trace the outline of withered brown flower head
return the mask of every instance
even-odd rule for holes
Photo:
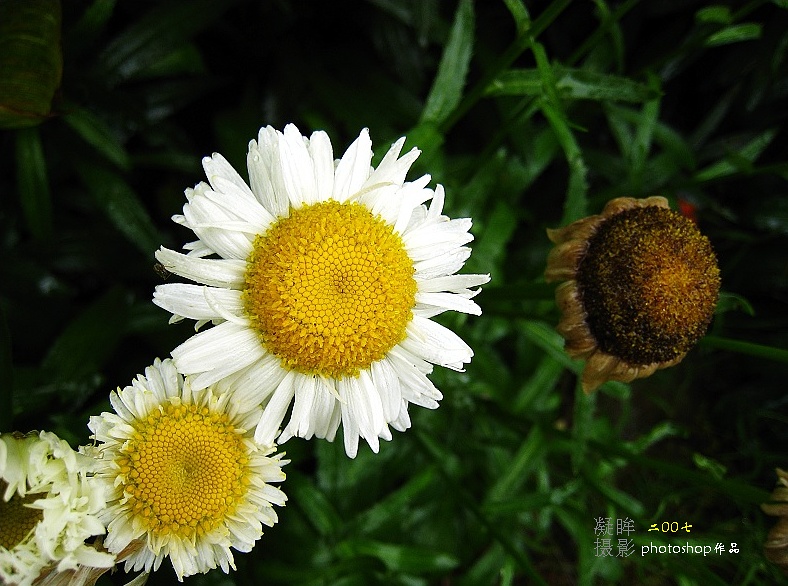
[[[762,504],[761,508],[765,513],[779,518],[777,523],[770,531],[764,546],[764,552],[767,559],[781,567],[786,574],[788,574],[788,472],[777,468],[778,484],[771,496],[771,502]]]
[[[570,357],[587,359],[581,382],[585,392],[590,392],[606,381],[615,380],[626,382],[651,375],[655,370],[677,364],[705,333],[710,322],[717,302],[720,280],[715,254],[707,238],[701,234],[693,222],[669,208],[667,200],[661,196],[643,199],[619,198],[608,202],[601,214],[587,217],[560,229],[548,230],[548,236],[556,245],[549,254],[545,276],[547,281],[563,281],[556,290],[556,300],[562,315],[556,330],[566,339],[565,348]]]

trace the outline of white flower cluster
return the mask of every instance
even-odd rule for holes
[[[29,585],[47,571],[61,572],[79,567],[108,568],[115,564],[115,556],[98,550],[85,540],[105,534],[105,528],[97,516],[106,505],[104,484],[91,480],[97,463],[93,459],[74,451],[66,442],[49,431],[20,437],[8,433],[0,435],[0,484],[3,488],[1,506],[4,513],[2,522],[4,545],[0,545],[0,576],[5,584]],[[21,536],[17,543],[6,542],[9,535]]]

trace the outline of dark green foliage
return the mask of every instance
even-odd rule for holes
[[[410,177],[428,173],[447,190],[447,213],[474,218],[474,252],[465,272],[491,272],[492,281],[478,297],[484,315],[442,317],[477,353],[464,374],[437,368],[432,378],[446,396],[436,412],[411,407],[413,427],[373,454],[363,445],[356,460],[346,459],[341,442],[291,440],[286,446],[289,504],[250,554],[237,554],[238,571],[187,578],[190,584],[348,585],[776,584],[783,576],[761,553],[772,520],[759,511],[775,484],[774,467],[788,467],[788,356],[788,154],[785,150],[788,89],[788,10],[785,2],[624,1],[390,0],[315,2],[76,0],[62,3],[62,46],[54,34],[41,50],[54,64],[62,47],[63,75],[50,110],[39,95],[33,116],[0,135],[0,422],[5,430],[50,429],[76,444],[88,441],[87,418],[108,408],[107,395],[187,338],[190,325],[167,326],[168,315],[151,304],[152,288],[163,279],[154,269],[153,251],[161,244],[176,248],[192,237],[168,219],[182,209],[184,189],[203,179],[200,158],[218,150],[244,173],[246,145],[261,125],[295,122],[304,133],[325,128],[340,154],[361,129],[369,126],[378,158],[399,135],[423,150]],[[611,197],[662,195],[696,219],[718,254],[724,293],[709,335],[679,366],[630,385],[609,383],[589,398],[576,390],[581,365],[563,354],[552,291],[542,278],[549,243],[544,231],[601,210]],[[597,517],[634,520],[632,556],[612,557],[595,555]],[[641,554],[642,545],[738,543],[739,554]],[[648,532],[651,523],[692,524],[692,533]],[[61,18],[56,4],[35,2],[42,18]],[[149,584],[174,583],[167,561]],[[124,584],[127,575],[104,576],[99,584]],[[0,1],[3,12],[26,3]],[[56,70],[30,72],[52,81]]]

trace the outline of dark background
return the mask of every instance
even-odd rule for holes
[[[444,319],[477,353],[464,374],[437,369],[432,378],[446,396],[437,412],[412,407],[413,427],[373,454],[366,447],[350,462],[338,442],[291,440],[283,448],[291,459],[283,489],[291,500],[251,553],[237,555],[238,572],[187,578],[193,584],[405,585],[558,584],[775,584],[783,575],[763,557],[762,545],[773,522],[758,508],[774,487],[776,466],[787,466],[788,210],[785,135],[788,89],[788,12],[784,2],[598,1],[484,1],[388,0],[318,2],[206,1],[35,1],[27,4],[33,16],[51,24],[43,49],[54,62],[1,59],[0,105],[15,102],[0,134],[0,296],[2,339],[0,429],[51,429],[77,446],[88,441],[87,418],[109,408],[107,395],[191,335],[190,324],[167,325],[168,315],[150,302],[154,286],[162,281],[152,254],[160,244],[176,249],[193,237],[168,219],[184,205],[183,190],[204,179],[200,158],[221,151],[245,177],[245,148],[262,125],[328,131],[337,156],[368,126],[378,159],[400,135],[423,151],[409,178],[428,173],[447,188],[447,214],[474,218],[474,253],[465,270],[493,274],[479,299],[482,317],[450,315]],[[716,248],[724,290],[710,334],[679,366],[630,385],[607,384],[592,398],[577,392],[576,374],[583,365],[566,359],[553,328],[559,317],[542,275],[549,246],[544,230],[599,211],[612,197],[660,194],[695,219]],[[596,556],[597,517],[634,520],[632,556]],[[688,542],[696,544],[738,543],[738,555],[640,555],[641,545]],[[18,100],[11,82],[32,72],[50,81],[34,85],[44,95]],[[18,35],[12,17],[23,3],[1,3],[0,41]],[[663,521],[692,524],[691,533],[648,532]],[[175,579],[167,561],[149,584],[169,584]],[[123,573],[100,582],[124,584]]]

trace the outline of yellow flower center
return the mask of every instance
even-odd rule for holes
[[[713,315],[719,293],[720,279],[715,255],[707,238],[700,233],[694,223],[672,210],[653,206],[620,212],[605,221],[590,239],[588,249],[578,268],[577,279],[590,329],[603,351],[637,365],[669,361],[687,352],[704,334]]]
[[[327,201],[292,210],[290,216],[280,220],[264,234],[257,237],[248,262],[244,294],[247,313],[267,350],[278,357],[285,368],[332,377],[357,376],[360,370],[383,358],[392,347],[402,341],[415,304],[416,283],[413,277],[414,267],[401,239],[385,221],[360,204]]]
[[[2,497],[8,484],[0,479],[0,547],[10,550],[20,544],[34,529],[36,525],[43,517],[43,511],[24,506],[42,497],[40,495],[28,495],[21,497],[15,494],[6,502]]]
[[[170,403],[152,411],[149,415],[135,424],[135,432],[122,449],[117,462],[129,508],[149,532],[157,536],[175,535],[185,539],[193,539],[211,531],[220,525],[232,513],[245,494],[249,482],[247,472],[248,460],[241,437],[230,422],[227,414],[212,412],[208,407]]]

